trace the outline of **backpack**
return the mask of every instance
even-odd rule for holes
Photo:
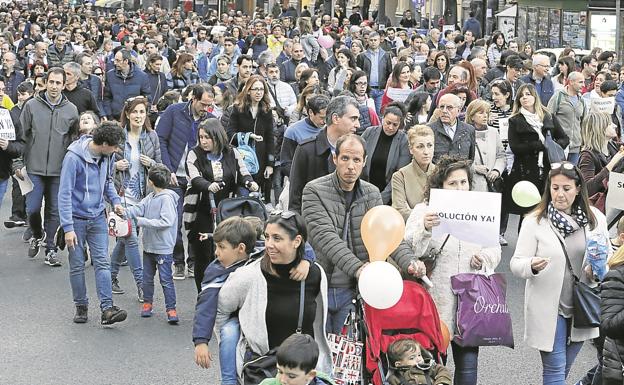
[[[245,133],[237,133],[236,136],[238,144],[237,148],[242,157],[247,169],[252,176],[258,173],[260,168],[258,158],[256,154],[255,147],[253,144],[250,144],[250,140],[251,132]]]

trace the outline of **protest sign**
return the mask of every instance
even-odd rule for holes
[[[606,207],[609,209],[613,208],[617,209],[624,210],[624,174],[613,172],[609,173],[608,189],[606,201]]]
[[[10,116],[9,110],[2,108],[4,109],[0,109],[0,138],[10,140],[15,140],[16,136],[15,129],[12,120]]]
[[[405,89],[389,87],[387,91],[387,96],[394,101],[403,102],[407,99],[407,98],[414,90],[410,88]]]
[[[608,97],[606,98],[590,98],[590,108],[592,112],[603,112],[612,115],[615,107],[615,97]]]
[[[433,227],[432,232],[432,237],[438,239],[443,238],[447,233],[460,240],[487,247],[491,247],[499,244],[499,232],[501,197],[500,193],[481,192],[438,189],[432,189],[430,194],[429,211],[437,212],[440,218],[440,225]]]
[[[509,120],[508,118],[499,118],[499,132],[501,141],[508,141]]]

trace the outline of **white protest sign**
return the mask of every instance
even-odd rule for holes
[[[508,141],[509,120],[508,118],[500,118],[499,121],[499,132],[501,141]]]
[[[10,116],[9,110],[2,108],[0,111],[0,138],[10,140],[15,140],[16,136],[15,129],[12,120]]]
[[[437,212],[440,218],[440,225],[433,227],[432,237],[438,239],[443,238],[446,234],[450,234],[460,240],[487,247],[499,245],[499,231],[501,200],[501,194],[497,193],[438,189],[432,189],[430,195],[429,210]]]
[[[606,207],[609,209],[614,208],[624,210],[624,174],[613,172],[609,173],[608,189],[606,201]]]
[[[394,101],[403,102],[404,102],[407,98],[414,90],[410,88],[405,89],[389,87],[387,91],[387,96]]]
[[[613,114],[615,106],[615,97],[609,97],[605,98],[590,98],[590,108],[592,112],[603,112],[609,114]]]

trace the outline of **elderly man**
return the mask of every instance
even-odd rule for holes
[[[330,174],[314,180],[307,184],[303,190],[302,210],[309,232],[309,240],[316,253],[318,262],[323,266],[329,281],[328,296],[327,333],[339,333],[347,316],[353,307],[352,301],[355,297],[357,280],[369,259],[360,231],[363,218],[367,211],[382,204],[381,194],[375,186],[360,179],[366,160],[365,142],[361,137],[354,134],[346,134],[337,140],[332,157],[336,170]],[[409,246],[403,241],[391,256],[401,269],[407,271],[413,256]]]
[[[428,124],[434,132],[435,141],[433,163],[436,163],[441,156],[446,154],[459,156],[465,159],[473,160],[475,153],[475,129],[473,126],[458,120],[458,116],[460,111],[461,101],[458,96],[451,94],[444,94],[440,99],[437,108],[441,111],[440,119]]]
[[[327,126],[319,132],[317,136],[307,141],[303,141],[295,151],[292,163],[290,175],[289,209],[297,212],[301,211],[301,194],[306,183],[319,177],[324,176],[335,170],[335,164],[332,156],[335,150],[336,142],[340,137],[349,133],[355,133],[359,125],[359,110],[357,101],[353,97],[339,96],[332,99],[327,106],[325,122]]]
[[[549,75],[550,65],[550,60],[548,56],[539,54],[533,55],[532,66],[532,70],[531,74],[521,77],[520,80],[525,83],[529,83],[534,85],[539,96],[541,102],[545,107],[549,102],[554,93],[554,85]]]
[[[485,92],[486,87],[487,83],[484,77],[487,71],[487,63],[484,59],[476,58],[471,60],[470,64],[471,63],[473,67],[475,76],[477,83],[477,96],[482,97]]]
[[[578,72],[571,72],[568,76],[568,84],[562,89],[556,91],[548,104],[548,109],[558,121],[561,126],[564,130],[570,141],[568,149],[568,160],[575,164],[579,161],[581,142],[581,122],[587,110],[585,100],[581,96],[581,91],[583,88],[585,79],[582,73]]]

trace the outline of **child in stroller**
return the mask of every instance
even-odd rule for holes
[[[390,374],[388,378],[389,385],[448,385],[452,384],[452,380],[450,371],[442,365],[436,363],[433,358],[432,354],[422,348],[418,342],[412,339],[405,338],[394,341],[389,347],[387,353],[390,369]]]

